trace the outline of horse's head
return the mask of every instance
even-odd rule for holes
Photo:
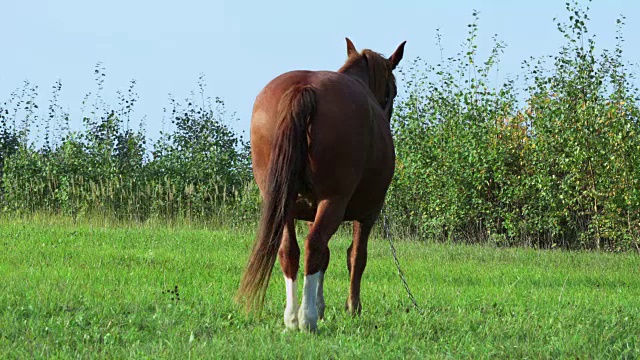
[[[366,49],[359,53],[350,39],[346,38],[348,59],[339,71],[350,74],[366,83],[389,120],[391,119],[394,99],[397,94],[397,90],[395,82],[395,78],[392,71],[396,68],[403,56],[405,42],[402,42],[393,54],[388,59],[376,52]]]

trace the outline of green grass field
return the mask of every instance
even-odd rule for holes
[[[274,273],[263,315],[246,317],[232,300],[253,240],[252,231],[217,231],[185,227],[179,228],[118,226],[38,219],[40,220],[0,220],[0,358],[299,358],[640,358],[640,259],[639,255],[509,249],[456,245],[438,245],[397,240],[398,254],[413,292],[425,312],[421,315],[413,309],[399,279],[386,241],[373,239],[363,285],[363,315],[353,319],[342,311],[348,287],[345,253],[350,239],[343,234],[331,240],[332,259],[326,280],[327,319],[319,324],[319,334],[283,333],[284,282],[278,268]],[[178,286],[179,299],[171,292]]]

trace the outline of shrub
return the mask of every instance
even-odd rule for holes
[[[97,92],[84,97],[83,106],[91,106],[89,114],[83,117],[83,127],[76,132],[69,129],[69,115],[63,112],[57,102],[62,83],[56,82],[46,118],[37,116],[37,88],[26,83],[22,90],[14,92],[10,100],[4,104],[0,117],[0,159],[3,163],[2,184],[4,209],[8,212],[28,213],[41,212],[60,213],[73,216],[98,215],[121,219],[144,221],[148,219],[210,221],[215,218],[218,223],[226,221],[233,223],[257,212],[256,189],[250,186],[250,167],[248,143],[230,129],[223,101],[216,97],[214,106],[205,96],[204,77],[199,78],[199,94],[192,93],[184,106],[171,98],[171,122],[177,128],[174,132],[164,134],[149,150],[143,121],[139,130],[130,129],[130,123],[137,97],[134,80],[125,93],[117,92],[118,106],[111,108],[104,103],[101,95],[105,78],[104,68],[99,63],[95,69]],[[44,130],[44,139],[28,135],[32,129]],[[11,123],[8,108],[13,104],[15,108]],[[14,121],[21,116],[25,119],[18,126]],[[200,105],[196,105],[196,94],[200,97]]]
[[[567,3],[569,19],[557,27],[567,41],[559,53],[551,58],[551,68],[543,58],[524,61],[526,87],[523,92],[516,89],[514,79],[499,86],[490,86],[489,75],[498,63],[503,44],[497,41],[489,58],[478,66],[475,41],[477,34],[477,12],[465,44],[466,51],[442,64],[427,66],[424,72],[418,59],[405,75],[410,94],[399,104],[393,121],[397,150],[397,171],[388,199],[390,213],[399,227],[411,229],[417,235],[442,240],[491,242],[496,244],[626,249],[638,246],[640,223],[640,166],[640,124],[638,120],[638,90],[632,84],[628,66],[622,61],[622,19],[618,21],[618,45],[615,50],[595,54],[595,38],[587,32],[588,12],[576,3]],[[521,97],[526,105],[521,107]]]

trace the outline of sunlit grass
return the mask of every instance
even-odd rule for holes
[[[332,259],[326,282],[327,320],[319,324],[319,334],[283,333],[284,285],[278,269],[274,273],[263,315],[246,317],[232,301],[253,237],[252,231],[216,231],[193,227],[137,226],[105,226],[97,222],[78,223],[42,218],[34,220],[1,220],[0,225],[0,358],[62,357],[151,358],[329,358],[375,357],[404,358],[601,358],[640,357],[640,257],[633,254],[617,254],[510,249],[397,241],[398,254],[411,287],[424,313],[415,312],[399,280],[387,244],[382,238],[372,241],[363,286],[364,313],[358,319],[347,316],[343,311],[348,285],[345,257],[349,239],[343,234],[331,241]],[[172,293],[178,285],[179,299]]]

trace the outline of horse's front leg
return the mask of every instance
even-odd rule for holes
[[[361,280],[367,261],[367,246],[369,235],[377,216],[365,221],[353,221],[353,240],[351,245],[347,251],[347,266],[350,276],[350,285],[349,294],[344,308],[353,315],[360,314],[362,307],[360,297]]]

